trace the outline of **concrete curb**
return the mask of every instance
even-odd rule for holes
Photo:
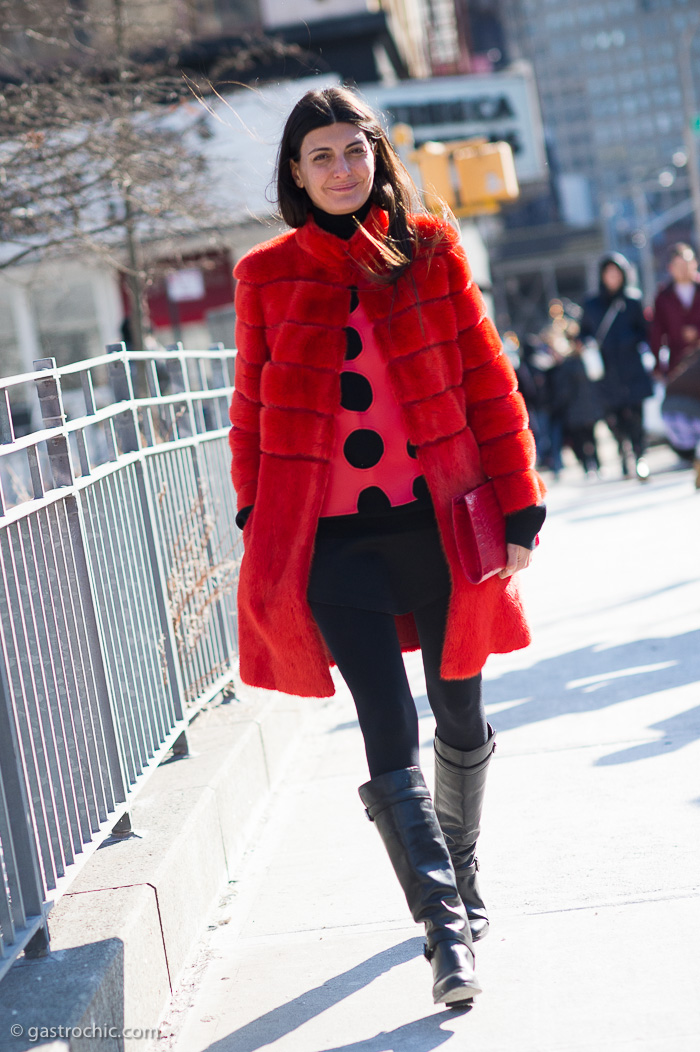
[[[235,878],[235,868],[284,769],[314,701],[260,692],[263,701],[223,703],[206,707],[189,728],[190,756],[160,765],[135,800],[131,813],[135,836],[105,843],[91,858],[49,916],[52,952],[45,959],[19,960],[0,984],[0,1052],[22,1052],[37,1046],[85,1051],[87,1039],[93,1052],[144,1049],[149,1039],[157,1035],[157,1026],[179,974],[227,882]]]

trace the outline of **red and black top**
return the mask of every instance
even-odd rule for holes
[[[350,314],[346,331],[347,345],[344,367],[340,375],[341,393],[341,408],[336,418],[336,437],[330,477],[321,511],[321,517],[385,512],[391,508],[404,506],[416,500],[425,484],[417,462],[415,449],[409,442],[399,407],[389,386],[387,371],[370,322],[353,287],[351,291]]]

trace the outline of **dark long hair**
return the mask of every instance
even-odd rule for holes
[[[297,103],[287,119],[279,149],[277,163],[277,187],[279,208],[286,223],[295,229],[305,224],[311,203],[306,190],[297,186],[292,176],[290,161],[299,162],[302,142],[310,131],[337,123],[352,124],[364,132],[374,152],[375,172],[370,198],[372,202],[387,212],[389,221],[387,233],[381,241],[375,241],[383,266],[383,274],[374,275],[394,283],[415,258],[419,240],[417,231],[410,220],[410,212],[425,212],[412,179],[391,145],[377,116],[359,96],[347,88],[332,87],[308,91]]]

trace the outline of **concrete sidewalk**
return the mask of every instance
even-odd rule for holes
[[[412,922],[377,833],[364,815],[356,790],[368,775],[351,701],[345,689],[318,710],[318,719],[237,877],[166,1018],[161,1046],[179,1052],[424,1052],[443,1047],[460,1052],[594,1052],[699,1052],[700,1043],[700,501],[687,470],[656,473],[651,482],[580,483],[575,473],[551,490],[544,540],[523,582],[535,640],[527,651],[490,659],[486,672],[487,712],[500,737],[487,795],[480,850],[482,886],[490,907],[492,931],[477,947],[477,965],[484,992],[468,1013],[432,1006],[430,968],[421,956],[422,934]],[[426,778],[432,784],[432,728],[418,654],[406,662],[419,706]],[[666,453],[649,457],[655,470],[670,466]]]

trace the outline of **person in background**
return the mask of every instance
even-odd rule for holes
[[[695,473],[695,487],[700,491],[700,348],[684,357],[667,379],[664,401],[661,406],[661,414],[669,443],[682,460],[692,461]]]
[[[623,255],[615,253],[602,258],[599,265],[599,291],[584,302],[581,320],[581,340],[592,339],[598,344],[605,370],[599,386],[605,421],[617,441],[623,476],[630,475],[628,459],[630,451],[633,455],[637,477],[643,481],[649,477],[649,467],[644,459],[645,439],[643,420],[643,401],[653,394],[652,382],[641,359],[648,337],[640,290],[633,285],[630,265]]]
[[[557,366],[552,371],[552,413],[561,423],[564,443],[571,448],[588,477],[595,479],[598,475],[600,464],[595,435],[595,424],[602,416],[597,384],[589,379],[582,358],[583,344],[580,338],[578,323],[571,321],[558,340],[559,353]]]
[[[130,318],[129,316],[125,316],[121,324],[120,329],[121,342],[123,342],[127,351],[131,351],[135,350],[133,343],[132,327]]]
[[[700,278],[698,274],[698,263],[693,249],[686,243],[677,243],[670,249],[668,261],[670,280],[657,293],[650,333],[650,348],[656,359],[658,376],[662,379],[673,373],[682,360],[700,346]]]
[[[539,451],[540,441],[540,427],[537,415],[539,393],[534,375],[524,356],[518,335],[512,331],[508,331],[503,334],[503,349],[515,371],[518,382],[518,389],[523,398],[528,414],[529,426],[535,440],[536,447]]]
[[[521,348],[521,365],[517,373],[521,392],[525,400],[529,415],[530,424],[536,439],[537,463],[538,469],[551,471],[556,480],[562,468],[562,439],[561,428],[551,415],[551,374],[557,363],[546,336],[546,329],[539,333],[527,334],[523,337]]]

